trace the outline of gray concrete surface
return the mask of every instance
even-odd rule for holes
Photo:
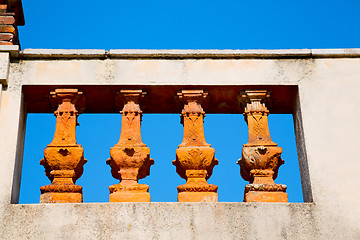
[[[360,236],[354,229],[345,222],[338,222],[333,218],[324,218],[315,204],[299,203],[282,204],[277,203],[147,203],[87,203],[83,204],[53,204],[11,205],[6,206],[0,226],[0,235],[7,239],[148,239],[160,239],[164,240],[173,239],[260,239],[353,239]]]
[[[12,53],[10,66],[0,57],[0,71],[4,72],[3,66],[9,66],[7,80],[8,86],[3,88],[0,103],[0,239],[360,239],[360,186],[357,175],[360,168],[358,149],[360,130],[360,57],[358,49],[330,50],[278,50],[274,51],[256,50],[245,52],[226,50],[155,50],[142,51],[138,50],[83,51],[61,50],[24,50],[18,57]],[[97,86],[149,86],[154,87],[167,85],[180,88],[184,86],[255,86],[263,88],[281,86],[298,86],[297,96],[290,96],[295,102],[293,111],[297,142],[300,170],[305,201],[310,203],[292,203],[288,204],[272,203],[102,203],[41,205],[17,205],[20,183],[26,112],[23,87],[36,87],[53,85],[78,86],[92,85]]]

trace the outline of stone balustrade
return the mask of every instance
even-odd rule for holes
[[[359,193],[356,178],[360,163],[356,146],[359,131],[360,107],[359,103],[360,49],[309,50],[137,50],[19,50],[19,45],[2,45],[0,49],[0,106],[0,174],[2,178],[0,182],[0,238],[7,239],[145,239],[359,239]],[[109,156],[96,159],[109,170],[103,172],[110,177],[114,201],[129,199],[133,202],[106,203],[24,204],[19,197],[20,190],[39,197],[40,191],[26,188],[29,179],[24,174],[31,159],[24,155],[25,130],[34,130],[26,120],[27,114],[55,112],[57,120],[56,139],[49,135],[45,155],[33,153],[49,169],[44,173],[36,173],[34,182],[47,174],[51,181],[44,187],[41,199],[45,201],[81,201],[81,184],[85,199],[90,196],[88,187],[81,182],[87,176],[95,178],[88,168],[93,162],[88,148],[78,134],[77,142],[74,134],[68,136],[62,127],[74,133],[77,114],[103,114],[120,112],[124,117],[119,142],[113,141],[105,150]],[[151,176],[158,176],[155,166],[161,166],[159,152],[143,135],[144,144],[139,137],[142,111],[146,114],[181,114],[184,130],[184,138],[178,149],[173,143],[172,154],[166,161],[169,166],[175,158],[175,166],[169,174],[186,178],[186,183],[179,186],[179,202],[197,195],[197,200],[216,201],[216,191],[208,191],[218,185],[219,200],[225,191],[217,178],[220,168],[230,161],[241,182],[240,174],[249,184],[242,189],[231,189],[234,195],[245,194],[245,201],[265,201],[275,197],[278,203],[244,202],[204,202],[200,203],[178,202],[174,203],[134,202],[140,196],[148,197],[147,187],[155,200],[156,185],[144,186],[138,191],[129,190],[138,184],[137,179],[146,176],[149,170],[134,169],[135,163],[126,165],[130,155],[138,149],[146,149],[145,142],[151,150],[138,150],[147,153],[143,165],[150,169]],[[282,157],[286,166],[297,159],[285,157],[285,144],[276,140],[275,131],[268,127],[267,118],[269,114],[292,114],[304,203],[286,202],[285,181],[273,179],[285,175]],[[241,131],[238,143],[231,142],[232,146],[239,144],[236,155],[227,159],[208,132],[201,131],[201,120],[208,127],[210,122],[204,114],[244,114],[249,133]],[[198,157],[189,165],[184,163],[185,156],[198,156],[203,149],[212,163],[199,167]],[[239,140],[246,135],[250,138],[242,148]],[[203,186],[206,191],[198,192],[189,191]],[[82,150],[89,161],[83,166]],[[176,194],[177,184],[169,184]],[[234,164],[239,157],[240,169]],[[183,138],[176,136],[176,140],[179,144]],[[98,144],[100,139],[88,139]],[[150,157],[156,158],[154,167]],[[105,163],[110,156],[109,167]],[[111,179],[111,170],[116,179]],[[230,124],[224,120],[220,124]],[[181,151],[189,150],[187,155]],[[44,147],[36,148],[41,152]],[[282,155],[280,147],[284,147]]]
[[[84,151],[81,145],[77,144],[75,130],[79,113],[84,110],[86,93],[74,88],[58,88],[50,93],[51,102],[55,106],[56,128],[53,140],[44,151],[44,157],[39,163],[44,166],[46,175],[53,183],[41,187],[40,203],[82,203],[82,186],[75,185],[75,181],[83,174],[83,166],[87,161],[84,157]],[[269,111],[264,103],[271,100],[269,90],[249,90],[239,93],[238,98],[244,109],[244,114],[249,130],[249,142],[243,146],[241,158],[238,162],[241,176],[251,183],[245,186],[244,202],[287,202],[286,185],[273,183],[278,173],[278,169],[284,162],[281,158],[282,149],[271,140],[267,118]],[[111,175],[121,182],[109,187],[110,193],[109,202],[151,202],[149,186],[145,184],[139,184],[138,180],[150,175],[150,168],[154,161],[150,156],[150,150],[142,141],[141,137],[142,105],[146,105],[145,97],[148,93],[140,89],[128,90],[123,89],[117,92],[114,98],[115,104],[121,111],[122,119],[120,139],[110,150],[110,157],[106,162],[111,168]],[[176,158],[173,162],[180,177],[186,180],[185,184],[178,187],[178,202],[218,202],[217,186],[206,182],[213,174],[213,169],[219,162],[215,157],[215,150],[206,141],[203,127],[205,115],[203,107],[207,102],[209,93],[201,89],[199,90],[180,90],[177,94],[178,100],[183,106],[181,113],[181,122],[184,127],[183,140],[176,151]]]

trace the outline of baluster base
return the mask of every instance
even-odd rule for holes
[[[217,193],[211,192],[182,192],[178,194],[178,202],[216,202],[218,201],[218,197]]]
[[[199,170],[188,170],[186,171],[188,178],[186,184],[180,185],[177,187],[178,191],[178,202],[217,202],[218,200],[217,190],[218,188],[217,186],[212,184],[208,184],[205,178],[205,174],[201,175],[202,177],[199,178]],[[203,173],[207,173],[204,170]]]
[[[288,196],[286,192],[287,186],[282,184],[261,184],[253,183],[245,186],[244,198],[244,202],[288,202]],[[257,180],[259,179],[254,179]]]
[[[40,203],[82,203],[83,201],[83,197],[82,193],[65,193],[51,192],[47,192],[40,195]]]
[[[250,191],[246,193],[245,192],[244,201],[245,202],[288,202],[288,197],[287,193],[283,192],[268,192],[254,191]]]
[[[178,193],[178,202],[218,202],[218,194],[214,192],[182,192]]]
[[[114,192],[109,195],[109,202],[150,202],[151,200],[150,193],[146,192]]]
[[[118,184],[113,185],[109,187],[110,193],[109,198],[109,202],[150,202],[151,200],[149,190],[149,186],[145,184],[139,184],[135,182],[129,184],[124,181]]]

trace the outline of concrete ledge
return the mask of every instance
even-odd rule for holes
[[[33,237],[37,239],[172,239],[282,239],[317,239],[331,227],[336,227],[335,235],[344,236],[348,234],[346,223],[337,222],[338,226],[332,226],[330,221],[325,218],[314,219],[317,210],[315,204],[294,203],[160,203],[87,203],[83,204],[51,204],[7,205],[3,211],[3,218],[0,223],[0,235],[4,239],[26,239]]]
[[[137,49],[121,49],[108,51],[95,49],[26,49],[20,52],[20,57],[24,59],[83,59],[100,58],[123,59],[282,59],[313,58],[349,58],[360,57],[360,48],[356,48],[352,49],[294,49],[272,50],[265,50],[261,49],[257,50],[218,50],[214,49],[206,50],[159,50]],[[7,47],[9,49],[2,51],[8,51],[13,48],[11,57],[18,57],[18,46],[2,46],[0,50]]]
[[[105,58],[106,56],[106,52],[105,50],[93,49],[26,49],[22,51],[21,52],[21,58],[29,59],[33,59],[46,58],[44,59],[68,58],[72,59]]]
[[[358,48],[355,48],[351,49],[312,49],[312,57],[317,58],[345,58],[360,57],[360,49]]]
[[[17,58],[19,55],[19,46],[17,45],[0,45],[0,52],[9,52],[11,57]]]
[[[296,49],[274,50],[208,50],[151,50],[133,49],[135,50],[127,49],[129,50],[123,49],[125,50],[109,50],[109,58],[179,58],[181,59],[192,58],[232,58],[230,59],[239,58],[299,58],[310,57],[312,52],[308,49]]]

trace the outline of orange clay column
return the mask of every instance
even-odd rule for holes
[[[288,202],[288,199],[286,191],[286,185],[278,184],[274,184],[274,179],[276,179],[279,167],[285,162],[281,158],[282,148],[277,146],[271,139],[268,124],[268,118],[269,112],[264,103],[270,96],[268,90],[249,90],[240,94],[240,100],[244,106],[244,116],[248,125],[249,133],[249,139],[247,144],[244,144],[242,151],[242,156],[238,163],[240,166],[240,171],[241,175],[245,180],[251,183],[245,186],[244,202]]]
[[[53,140],[44,151],[44,158],[39,163],[44,166],[47,177],[52,181],[51,185],[42,186],[40,189],[41,190],[40,203],[80,203],[83,201],[82,190],[81,186],[75,185],[75,181],[80,178],[83,172],[83,166],[87,161],[84,157],[83,148],[76,141],[76,136],[75,132],[77,123],[78,111],[84,107],[84,94],[77,89],[55,89],[55,91],[50,93],[52,99],[58,107],[54,114],[56,117],[56,128]]]
[[[203,124],[205,113],[201,105],[204,101],[208,94],[201,90],[184,90],[177,95],[184,104],[184,108],[181,115],[181,122],[184,127],[184,135],[183,140],[176,151],[176,158],[173,162],[180,177],[186,179],[186,184],[178,186],[178,202],[218,202],[217,187],[216,185],[208,184],[206,180],[211,177],[214,166],[218,164],[218,160],[215,157],[215,149],[211,148],[210,144],[206,143],[204,133]]]
[[[121,90],[117,96],[117,105],[124,106],[121,112],[122,116],[122,121],[121,132],[119,141],[110,151],[111,158],[106,162],[111,168],[111,172],[113,177],[120,180],[120,183],[109,187],[110,192],[109,201],[112,202],[150,202],[149,186],[145,184],[139,184],[137,180],[144,178],[150,174],[150,167],[154,164],[154,160],[150,158],[150,149],[142,142],[140,129],[141,125],[142,112],[140,108],[140,100],[147,94],[141,90]]]

